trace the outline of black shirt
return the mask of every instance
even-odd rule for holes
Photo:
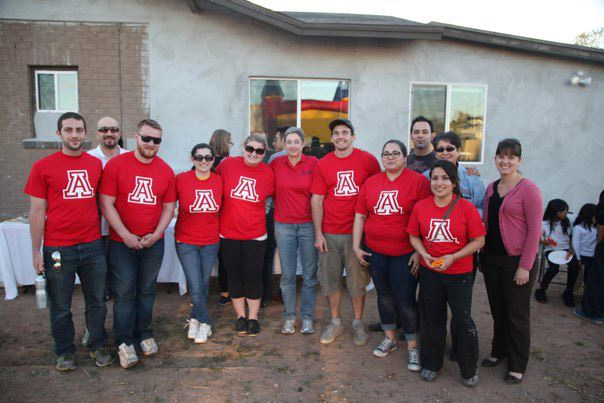
[[[410,152],[407,159],[407,168],[421,174],[427,170],[431,169],[436,160],[436,155],[434,151],[424,156],[417,156]]]
[[[506,250],[502,239],[499,218],[499,214],[504,198],[499,195],[497,187],[498,189],[499,179],[493,185],[493,193],[489,199],[488,204],[488,227],[485,242],[485,249],[489,251],[491,254],[503,256],[509,256]]]

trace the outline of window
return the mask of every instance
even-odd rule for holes
[[[349,90],[350,84],[348,80],[328,79],[290,79],[250,78],[250,132],[265,132],[270,140],[274,137],[277,127],[286,126],[299,126],[305,131],[307,144],[316,143],[315,137],[322,143],[330,143],[331,133],[327,124],[333,120],[339,118],[348,118],[349,112]]]
[[[462,140],[462,146],[460,152],[460,161],[474,163],[482,163],[484,143],[484,132],[486,113],[486,97],[487,89],[486,85],[422,83],[411,83],[411,109],[410,122],[417,116],[422,115],[433,121],[435,133],[452,131],[458,134]]]
[[[77,71],[61,70],[57,71],[45,70],[35,70],[36,108],[37,112],[57,112],[78,111],[78,96]]]

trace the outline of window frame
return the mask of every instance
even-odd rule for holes
[[[301,110],[302,103],[301,92],[301,81],[348,81],[348,95],[349,100],[348,105],[348,119],[350,120],[352,106],[350,101],[352,89],[351,88],[352,80],[347,78],[321,77],[297,77],[287,76],[283,77],[277,76],[248,76],[248,94],[247,113],[248,117],[247,122],[247,131],[249,134],[251,127],[251,115],[250,111],[251,101],[251,80],[267,80],[290,81],[297,81],[297,91],[296,120],[296,127],[301,127],[301,121],[302,117]]]
[[[487,115],[488,91],[488,84],[483,84],[456,82],[417,81],[411,81],[409,85],[409,109],[408,113],[409,117],[408,121],[407,142],[411,150],[411,141],[410,137],[411,123],[414,117],[412,116],[413,106],[413,85],[437,85],[446,87],[445,114],[445,132],[449,131],[450,127],[451,101],[452,88],[456,86],[461,87],[475,87],[484,89],[483,129],[482,134],[480,157],[479,161],[459,161],[464,165],[480,165],[484,164],[484,155],[486,139]]]
[[[35,88],[35,94],[36,112],[45,113],[56,113],[75,112],[79,112],[79,93],[78,70],[62,70],[58,69],[54,70],[48,69],[34,69],[34,76],[35,80],[34,84]],[[52,74],[54,79],[55,99],[55,106],[59,106],[58,79],[58,74],[75,75],[76,79],[75,82],[76,110],[66,110],[56,109],[52,110],[46,109],[40,109],[40,98],[38,80],[38,76],[41,74]]]

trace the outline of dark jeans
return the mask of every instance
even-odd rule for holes
[[[106,277],[105,282],[105,297],[112,297],[113,295],[113,289],[111,283],[111,273],[109,265],[107,265]],[[102,236],[103,250],[106,261],[108,261],[108,252],[109,240],[109,236]]]
[[[376,288],[378,308],[381,324],[383,330],[396,330],[397,319],[400,319],[407,341],[416,340],[419,329],[418,306],[416,299],[416,293],[418,281],[410,272],[409,261],[412,253],[399,256],[390,256],[381,254],[365,247],[366,251],[372,254],[366,258],[369,264],[368,269]]]
[[[573,291],[578,275],[579,269],[577,259],[573,254],[572,260],[567,264],[567,281],[564,293],[566,295],[573,295]],[[539,287],[546,291],[550,283],[553,279],[559,272],[559,265],[548,261],[548,268],[544,274]],[[549,251],[544,254],[546,259],[552,251]]]
[[[582,312],[587,316],[593,319],[604,319],[604,241],[599,241],[596,247],[592,266],[589,271],[589,276],[587,279],[582,300]]]
[[[184,243],[176,242],[176,252],[186,277],[188,289],[192,305],[192,317],[202,323],[211,324],[208,301],[209,287],[209,283],[212,269],[215,263],[219,248],[219,242],[210,245],[200,246]]]
[[[155,285],[162,261],[164,252],[164,242],[162,238],[149,248],[140,250],[128,248],[123,242],[110,241],[109,250],[109,264],[111,268],[114,293],[114,307],[113,305],[115,344],[119,347],[123,342],[127,345],[134,345],[138,342],[153,337],[152,326],[152,318],[155,295]]]
[[[235,240],[224,238],[220,238],[220,253],[228,273],[229,287],[229,293],[231,298],[261,299],[262,295],[262,269],[263,259],[265,255],[266,241],[246,240]]]
[[[456,355],[462,378],[470,378],[476,374],[476,366],[478,358],[478,343],[477,330],[471,315],[473,281],[471,272],[462,274],[450,274],[438,273],[421,266],[419,278],[420,289],[419,300],[421,343],[421,360],[423,368],[438,372],[442,368],[443,364],[447,333],[446,329],[447,321],[447,303],[451,309],[454,335],[456,342],[454,353]]]
[[[276,244],[274,225],[274,209],[270,208],[266,215],[267,238],[266,243],[266,248],[264,256],[264,261],[262,271],[262,285],[263,283],[262,299],[267,301],[271,300],[273,293],[274,260]]]
[[[102,239],[66,247],[60,247],[44,246],[43,254],[50,313],[51,330],[55,345],[55,353],[58,355],[75,353],[74,339],[75,333],[71,310],[71,305],[76,273],[80,279],[85,302],[85,319],[89,335],[88,350],[94,351],[107,345],[107,334],[104,327],[107,310],[104,298],[106,266]],[[53,269],[54,262],[50,256],[54,251],[59,251],[61,255],[61,269]]]
[[[583,284],[586,285],[587,279],[589,275],[590,270],[593,264],[594,258],[593,256],[588,256],[580,255],[580,260],[584,267],[583,280]]]
[[[220,293],[228,293],[228,275],[226,269],[224,265],[224,261],[221,257],[219,253],[218,256],[218,279],[220,291]]]
[[[488,296],[491,313],[494,323],[491,356],[500,359],[507,358],[509,371],[525,373],[530,351],[530,308],[531,292],[538,270],[535,263],[529,274],[529,282],[521,286],[516,285],[513,280],[520,261],[520,256],[503,256],[493,255],[486,251],[480,255],[482,271]]]

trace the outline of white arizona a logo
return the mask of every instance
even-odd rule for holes
[[[151,178],[136,176],[135,179],[135,187],[133,191],[128,194],[128,202],[132,203],[150,205],[155,205],[157,197],[153,194],[152,187],[153,179]]]
[[[195,213],[218,212],[218,206],[214,198],[213,194],[213,190],[206,190],[196,189],[195,192],[196,197],[193,203],[189,207],[189,213]]]
[[[453,237],[453,236],[450,230],[450,219],[431,219],[430,224],[430,229],[428,234],[426,237],[427,240],[435,243],[438,242],[450,242],[459,243],[457,238]]]
[[[238,183],[236,187],[232,189],[230,193],[230,197],[233,198],[253,202],[258,202],[259,200],[258,194],[256,192],[256,179],[241,176]]]
[[[67,170],[68,183],[63,192],[63,199],[81,199],[94,197],[94,190],[90,184],[88,177],[88,174],[86,170]]]
[[[354,171],[343,171],[337,172],[337,183],[334,189],[334,196],[350,196],[358,194],[359,188],[354,181]]]
[[[398,190],[394,190],[392,191],[381,191],[379,199],[374,207],[374,211],[376,215],[383,215],[402,214],[403,210],[400,206],[397,199],[398,195]]]

